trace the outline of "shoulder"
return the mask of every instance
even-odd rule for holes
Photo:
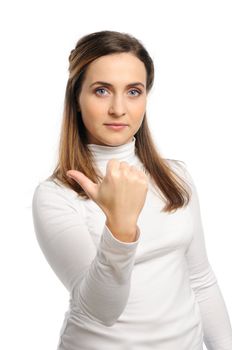
[[[186,162],[182,160],[172,159],[165,158],[165,160],[169,167],[179,176],[183,178],[191,187],[194,186],[194,181],[192,177],[191,173],[189,170],[189,168]]]
[[[172,159],[166,158],[164,159],[170,166],[179,167],[186,167],[186,163],[182,160]]]
[[[187,167],[186,163],[182,160],[172,159],[166,158],[164,159],[167,164],[172,170],[184,173],[185,172],[187,171]]]
[[[76,209],[80,203],[83,199],[73,190],[67,187],[59,181],[55,179],[47,178],[47,179],[40,181],[35,188],[32,199],[32,205],[34,209],[39,208],[46,206],[47,208],[52,207],[59,207],[70,206]]]

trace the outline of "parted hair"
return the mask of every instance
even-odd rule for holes
[[[118,53],[130,53],[134,55],[144,63],[146,70],[146,89],[148,94],[153,86],[155,72],[153,61],[141,41],[127,33],[105,30],[91,33],[82,37],[78,40],[74,49],[70,51],[69,60],[69,75],[66,87],[64,102],[63,117],[61,125],[57,163],[53,172],[49,178],[55,181],[57,180],[67,187],[72,189],[82,198],[89,199],[88,195],[76,181],[66,175],[66,172],[71,169],[77,170],[83,173],[93,182],[98,183],[102,181],[102,177],[95,167],[90,149],[86,146],[88,142],[85,126],[84,126],[78,100],[88,65],[96,59],[102,56]],[[190,199],[191,188],[187,184],[184,178],[170,166],[170,164],[166,159],[162,157],[153,140],[149,128],[146,114],[145,112],[141,126],[135,135],[135,149],[136,153],[143,165],[145,171],[162,196],[165,204],[162,211],[166,212],[170,212],[187,205]]]

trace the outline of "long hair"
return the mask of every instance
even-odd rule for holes
[[[90,179],[97,184],[103,179],[95,167],[91,152],[86,146],[87,142],[86,130],[83,123],[78,101],[85,75],[86,70],[89,64],[99,57],[116,53],[131,53],[144,63],[146,70],[146,90],[149,93],[153,85],[154,79],[154,66],[151,58],[141,42],[131,35],[124,33],[113,31],[100,31],[86,35],[79,39],[69,56],[69,76],[66,87],[64,103],[63,118],[61,127],[58,156],[58,160],[55,168],[52,174],[49,178],[59,182],[75,191],[82,198],[89,199],[88,195],[76,181],[66,176],[66,172],[71,169],[74,169],[84,173]],[[171,212],[188,204],[190,197],[184,179],[175,172],[165,159],[161,157],[153,141],[148,125],[147,118],[145,112],[141,126],[135,135],[135,143],[136,153],[150,177],[163,196],[166,204],[162,211]]]

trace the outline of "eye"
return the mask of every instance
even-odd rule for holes
[[[138,96],[142,94],[142,92],[141,91],[136,89],[133,89],[129,91],[131,92],[135,92],[138,94],[136,95],[137,94],[132,94],[132,96]],[[96,92],[102,91],[106,91],[106,89],[104,88],[97,88],[96,90],[95,88],[95,93],[97,93],[99,95],[103,96],[105,95],[101,93],[99,94]]]
[[[133,95],[136,96],[141,95],[142,92],[136,89],[131,89],[133,90],[129,90],[131,91],[129,92],[134,91],[138,93],[138,95]]]
[[[99,88],[95,89],[95,92],[101,91],[105,90],[103,91],[107,91],[103,88]],[[99,94],[102,95],[104,94]]]

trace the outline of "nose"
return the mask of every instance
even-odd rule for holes
[[[125,106],[124,104],[123,97],[117,96],[115,96],[112,101],[109,110],[109,114],[112,115],[112,114],[116,116],[121,116],[125,114],[126,114]]]

